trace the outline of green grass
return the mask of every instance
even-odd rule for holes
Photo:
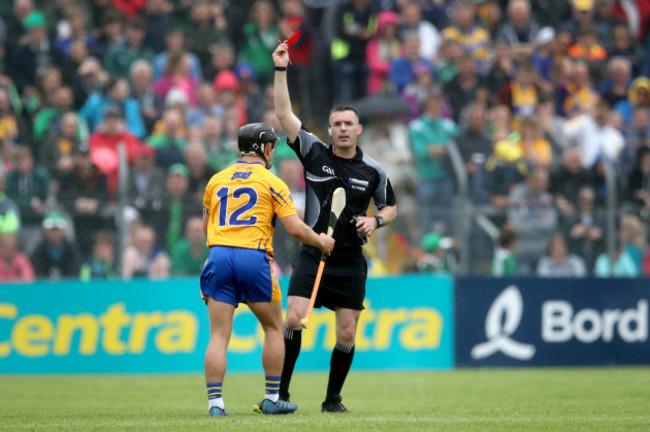
[[[650,431],[650,368],[604,368],[594,369],[465,370],[446,372],[389,373],[352,372],[344,389],[344,404],[355,413],[350,415],[320,414],[320,406],[326,386],[327,374],[297,373],[292,384],[292,399],[301,406],[295,415],[270,417],[252,413],[252,405],[261,399],[263,391],[263,375],[233,375],[226,376],[223,392],[230,418],[208,418],[203,379],[201,375],[171,375],[135,376],[113,375],[63,376],[0,376],[0,431],[203,431],[226,430],[265,432],[308,431],[481,431],[489,430],[528,431]]]

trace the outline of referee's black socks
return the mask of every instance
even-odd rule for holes
[[[302,331],[290,329],[285,326],[284,328],[285,356],[281,379],[279,395],[280,399],[287,401],[289,400],[289,387],[294,368],[301,349],[301,339]]]
[[[338,397],[340,394],[353,360],[355,348],[354,346],[346,346],[337,342],[332,353],[330,364],[330,371],[328,383],[326,401],[339,401]]]

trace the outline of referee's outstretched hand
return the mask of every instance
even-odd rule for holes
[[[273,61],[275,66],[282,67],[286,67],[289,63],[289,48],[287,44],[283,42],[281,42],[274,51],[272,55]]]

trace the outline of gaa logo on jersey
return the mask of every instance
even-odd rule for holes
[[[323,165],[322,170],[327,173],[333,176],[335,175],[334,169],[325,165]]]
[[[367,187],[369,186],[369,182],[365,180],[361,180],[352,178],[350,178],[348,184],[351,189],[354,189],[362,191],[366,191]]]

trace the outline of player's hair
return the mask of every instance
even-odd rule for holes
[[[512,245],[517,239],[517,233],[514,228],[507,226],[501,230],[499,237],[499,243],[502,247],[506,248]]]
[[[330,121],[333,113],[338,112],[346,111],[350,111],[354,112],[357,122],[358,124],[359,122],[359,116],[357,111],[356,108],[350,105],[349,105],[342,104],[334,106],[330,111],[329,116]]]

